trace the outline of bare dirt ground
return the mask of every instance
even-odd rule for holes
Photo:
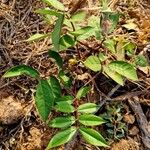
[[[35,108],[33,92],[37,83],[38,82],[27,77],[20,77],[9,79],[5,79],[1,78],[5,71],[11,67],[20,64],[26,64],[38,69],[43,76],[47,76],[56,72],[56,68],[52,61],[48,56],[47,51],[50,47],[49,39],[34,43],[28,43],[24,41],[31,35],[38,32],[47,33],[52,28],[45,24],[42,18],[33,12],[38,8],[44,7],[44,4],[39,0],[0,0],[0,150],[44,150],[52,135],[55,135],[56,130],[48,128],[40,119]],[[146,150],[150,149],[150,73],[150,69],[149,67],[139,70],[139,74],[141,82],[136,85],[130,82],[124,87],[119,87],[119,91],[115,84],[106,82],[106,78],[100,76],[96,78],[97,83],[101,83],[96,86],[99,88],[94,96],[102,97],[109,94],[113,101],[114,102],[108,102],[107,105],[110,103],[120,103],[124,105],[124,110],[123,115],[124,121],[127,125],[128,129],[125,135],[121,140],[113,141],[112,142],[111,150]],[[110,0],[110,6],[119,11],[124,13],[137,24],[139,30],[128,35],[130,39],[137,43],[139,52],[146,51],[147,56],[150,58],[150,0],[141,1],[143,0]],[[89,15],[97,13],[98,1],[94,0],[87,0],[85,4],[80,5],[81,9],[87,10]],[[69,150],[101,150],[101,148],[91,146],[81,141]],[[76,5],[75,1],[67,0],[61,0],[69,9],[73,9]],[[59,150],[67,150],[68,148],[66,145],[57,149]],[[91,41],[89,44],[94,45]],[[123,20],[125,23],[127,20]],[[76,71],[76,68],[72,69]]]

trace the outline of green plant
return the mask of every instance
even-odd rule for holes
[[[124,137],[125,135],[126,130],[127,132],[127,126],[125,122],[123,120],[123,109],[124,111],[123,105],[120,104],[114,105],[109,106],[111,105],[106,106],[106,112],[105,112],[100,116],[106,120],[106,122],[105,127],[106,125],[107,138],[110,140],[114,139],[115,140],[119,140],[119,139]]]
[[[48,8],[36,10],[36,13],[42,14],[44,18],[48,18],[54,26],[54,29],[52,33],[44,34],[40,34],[38,33],[30,37],[27,41],[33,41],[45,38],[51,36],[53,47],[50,49],[58,52],[63,50],[67,50],[70,47],[77,45],[81,41],[89,38],[90,37],[95,37],[96,39],[101,41],[102,49],[100,49],[100,52],[90,56],[83,62],[85,66],[95,72],[100,71],[106,76],[111,78],[119,84],[123,86],[126,78],[132,81],[137,81],[138,79],[136,70],[139,66],[144,67],[149,65],[148,61],[145,56],[140,54],[138,56],[136,53],[136,45],[128,40],[125,36],[121,35],[122,36],[113,34],[117,26],[119,20],[120,14],[111,10],[108,6],[107,0],[102,0],[102,7],[101,11],[100,16],[91,16],[88,20],[85,26],[86,14],[84,11],[79,11],[74,14],[69,14],[69,12],[65,11],[63,4],[56,0],[55,1],[49,0],[42,0],[46,3],[52,8]],[[78,49],[77,50],[80,59],[80,53]],[[81,61],[83,60],[78,60]]]
[[[111,78],[119,84],[123,86],[125,81],[124,79],[126,78],[132,81],[138,81],[137,73],[136,70],[138,67],[142,67],[149,66],[149,64],[147,59],[144,55],[138,54],[137,56],[136,51],[136,45],[130,41],[123,35],[116,35],[111,33],[116,31],[115,30],[115,29],[119,20],[119,14],[115,12],[111,11],[112,10],[108,7],[107,0],[103,0],[102,3],[102,8],[100,24],[100,31],[102,48],[100,52],[94,55],[89,56],[84,62],[84,65],[88,68],[95,72],[101,71],[99,72],[101,72],[106,76]]]
[[[107,147],[107,144],[104,138],[95,130],[91,128],[87,128],[86,126],[94,126],[99,125],[105,123],[105,122],[102,118],[97,116],[92,113],[94,113],[98,110],[99,106],[93,103],[87,103],[79,105],[80,101],[81,98],[85,96],[90,89],[89,87],[82,87],[77,93],[75,97],[69,96],[63,96],[57,100],[56,104],[54,107],[57,112],[61,112],[64,114],[48,122],[48,125],[51,127],[57,128],[61,128],[62,131],[58,133],[51,139],[49,145],[48,143],[47,149],[58,146],[67,142],[78,132],[80,133],[87,142],[93,145]]]
[[[99,105],[98,105],[94,103],[90,103],[80,104],[80,100],[81,98],[86,96],[86,94],[90,91],[90,87],[87,86],[80,88],[75,97],[71,96],[73,95],[68,95],[62,96],[61,90],[61,86],[58,79],[56,77],[52,76],[51,76],[47,79],[41,79],[38,72],[34,69],[28,66],[23,65],[19,65],[21,66],[14,67],[7,71],[3,76],[4,77],[11,77],[25,74],[38,79],[39,82],[37,86],[35,98],[35,101],[37,109],[42,119],[47,123],[49,127],[58,128],[62,130],[56,134],[50,141],[47,147],[47,149],[48,149],[59,146],[66,143],[71,140],[76,133],[79,132],[87,142],[93,145],[99,146],[108,147],[106,142],[99,132],[91,128],[87,128],[86,126],[94,126],[102,124],[106,122],[100,117],[93,114],[94,113],[99,109]],[[49,121],[49,114],[54,112],[61,112],[61,115]],[[58,62],[56,63],[60,66]]]
[[[39,33],[32,35],[29,39],[25,40],[29,42],[43,39],[47,37],[51,37],[52,44],[53,46],[51,49],[58,52],[64,50],[65,50],[76,45],[80,40],[86,39],[91,36],[92,36],[95,31],[95,27],[93,26],[87,25],[89,26],[84,26],[80,23],[84,23],[86,16],[86,12],[84,11],[79,11],[76,13],[72,15],[69,12],[65,11],[65,8],[62,3],[61,3],[57,0],[43,0],[49,7],[41,9],[36,10],[35,12],[43,16],[47,23],[55,25],[53,30],[52,33],[46,33],[48,34],[43,33]],[[51,21],[51,22],[49,21],[50,19]]]
[[[108,51],[104,52],[101,52],[97,55],[92,55],[87,58],[84,63],[85,66],[95,72],[100,71],[106,76],[111,78],[119,84],[122,85],[124,85],[124,79],[126,78],[132,81],[138,81],[137,73],[136,70],[139,66],[142,67],[149,66],[149,65],[148,61],[144,55],[136,55],[135,52],[136,52],[135,49],[136,48],[135,44],[132,43],[123,38],[118,37],[117,39],[109,39],[105,40],[103,44]],[[127,58],[128,56],[128,60]]]
[[[75,46],[79,41],[87,39],[94,36],[96,39],[101,41],[102,46],[103,50],[96,54],[90,56],[84,61],[84,65],[88,68],[95,72],[100,71],[106,76],[111,78],[119,84],[123,86],[126,78],[133,81],[137,81],[138,79],[136,70],[139,66],[144,67],[149,65],[148,61],[144,55],[136,55],[136,45],[128,40],[124,35],[113,35],[117,26],[119,20],[120,14],[111,10],[108,6],[107,0],[101,0],[102,7],[100,16],[92,16],[88,19],[87,24],[84,23],[86,19],[86,13],[83,11],[79,11],[72,15],[65,11],[63,4],[56,0],[55,1],[49,0],[44,0],[42,1],[48,4],[48,5],[53,7],[53,9],[47,8],[38,10],[35,12],[44,16],[45,19],[48,16],[52,18],[53,15],[57,18],[55,23],[55,19],[51,22],[55,25],[51,37],[53,46],[52,50],[58,51],[66,50],[70,47]],[[31,36],[27,41],[39,40],[40,39],[50,35],[51,34],[39,34]],[[63,32],[63,27],[65,27],[65,32]]]

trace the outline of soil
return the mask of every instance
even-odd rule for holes
[[[24,76],[8,79],[1,78],[6,70],[13,66],[20,64],[24,64],[29,65],[40,71],[40,72],[44,78],[52,74],[55,74],[57,70],[52,60],[48,56],[47,50],[51,47],[49,39],[44,39],[46,40],[31,43],[27,43],[25,40],[31,35],[38,32],[41,33],[46,33],[51,31],[52,27],[48,25],[44,22],[42,17],[34,13],[34,10],[45,7],[41,0],[0,0],[0,150],[44,150],[52,136],[56,133],[57,129],[52,129],[46,126],[39,117],[35,107],[34,98],[33,94],[38,81]],[[110,95],[111,100],[103,102],[103,106],[100,113],[103,113],[108,105],[118,105],[123,104],[123,110],[122,114],[123,118],[123,122],[127,125],[127,130],[124,136],[119,140],[113,139],[110,142],[110,150],[148,150],[150,147],[150,143],[148,144],[150,136],[150,90],[150,70],[149,66],[144,68],[138,68],[138,74],[140,77],[140,81],[136,84],[127,81],[126,86],[117,88],[116,90],[117,84],[100,74],[95,78],[97,89],[88,99],[94,98],[96,102],[104,99],[105,96],[109,96],[110,92],[115,91]],[[127,35],[130,39],[136,43],[138,47],[137,50],[139,53],[146,52],[147,57],[150,58],[150,0],[141,1],[143,0],[110,0],[110,4],[112,8],[126,14],[129,18],[134,20],[137,24],[139,30]],[[89,15],[98,14],[97,6],[98,8],[99,6],[98,0],[88,0],[78,5],[72,0],[62,0],[68,10],[72,10],[72,13],[78,9],[86,10]],[[88,74],[81,70],[77,66],[72,66],[71,70],[77,77],[77,79],[81,81],[76,81],[74,85],[78,88],[89,79]],[[90,146],[79,138],[80,142],[76,142],[74,148],[70,148],[70,150],[106,150],[96,147]],[[88,41],[86,44],[96,49],[97,44],[92,41]],[[137,100],[141,108],[141,116],[137,115],[139,113],[139,109],[135,109]],[[79,45],[80,50],[83,51],[88,48],[84,45]],[[60,150],[67,150],[65,145],[55,149]],[[120,20],[120,27],[122,23],[128,20]],[[69,56],[65,55],[66,63]],[[136,103],[129,103],[132,99]],[[144,137],[148,137],[145,143]],[[141,125],[146,122],[145,126]],[[145,128],[147,132],[144,132]]]

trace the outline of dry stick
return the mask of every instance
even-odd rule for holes
[[[150,91],[146,90],[143,90],[141,91],[129,92],[120,96],[118,96],[114,98],[113,97],[113,101],[121,101],[125,100],[130,99],[133,97],[141,95],[149,95],[150,93]]]
[[[113,94],[122,86],[118,84],[119,85],[117,85],[106,95],[109,97],[113,96]]]
[[[132,98],[134,99],[128,100],[130,105],[130,106],[134,112],[135,113],[138,124],[141,130],[142,138],[143,143],[146,149],[144,150],[150,150],[150,129],[149,129],[150,127],[148,122],[146,116],[145,116],[140,104],[139,101],[136,100],[136,98]]]

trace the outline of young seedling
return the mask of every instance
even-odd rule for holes
[[[108,147],[106,140],[105,140],[99,132],[93,129],[93,127],[105,123],[105,121],[100,117],[95,115],[100,106],[94,103],[87,103],[81,104],[81,99],[86,96],[89,91],[90,91],[90,87],[87,86],[80,88],[75,97],[71,95],[68,95],[62,96],[61,87],[59,80],[54,76],[50,76],[48,79],[44,79],[40,78],[40,73],[36,70],[28,66],[24,65],[19,65],[21,66],[16,66],[8,70],[3,76],[4,78],[13,77],[21,75],[28,75],[38,80],[38,84],[36,89],[35,100],[36,107],[42,120],[50,127],[55,128],[60,128],[60,130],[57,134],[53,136],[48,145],[46,149],[50,149],[56,147],[57,147],[68,142],[73,138],[76,133],[80,133],[81,136],[90,144],[97,146]],[[58,53],[51,51],[50,56],[54,59],[56,60],[56,64],[58,65],[59,69],[62,67],[62,61],[60,56]],[[52,115],[54,111],[57,112],[61,112],[61,115],[51,120],[49,120],[49,115],[51,114]],[[59,79],[63,79],[59,76],[58,77]],[[65,81],[67,80],[62,80]],[[67,82],[62,82],[65,83]]]

